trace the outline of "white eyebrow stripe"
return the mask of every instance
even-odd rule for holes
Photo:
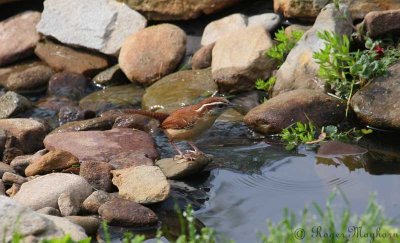
[[[204,104],[198,109],[194,111],[199,112],[200,112],[205,108],[208,106],[211,106],[221,104],[226,104],[223,102],[213,102],[208,104]]]

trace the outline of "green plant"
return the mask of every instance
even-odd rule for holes
[[[74,241],[69,235],[67,235],[61,238],[56,238],[48,240],[43,240],[42,243],[89,243],[91,242],[91,238],[90,237],[83,240],[78,241]],[[23,241],[19,241],[17,242],[21,242]],[[15,243],[17,243],[16,241]]]
[[[297,122],[286,128],[281,132],[280,136],[285,145],[286,150],[292,150],[301,144],[306,144],[306,143],[314,141],[316,136],[316,129],[314,125],[310,122],[308,124],[299,122]]]
[[[277,44],[271,48],[266,52],[267,56],[277,60],[278,62],[278,67],[282,65],[290,51],[291,51],[299,40],[300,40],[304,33],[302,31],[294,30],[292,32],[290,37],[285,34],[284,28],[282,28],[275,33],[275,38],[274,38],[277,42]]]
[[[270,92],[274,86],[276,82],[276,76],[272,76],[266,81],[262,79],[257,79],[255,85],[256,89],[260,90],[264,90],[265,91]]]

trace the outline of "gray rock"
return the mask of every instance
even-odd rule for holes
[[[14,92],[10,91],[7,92],[7,93],[1,96],[0,97],[0,119],[2,119],[7,118],[20,112],[24,111],[32,106],[31,102],[26,98]]]
[[[320,39],[317,35],[317,33],[324,30],[333,32],[340,36],[345,35],[350,35],[352,31],[352,28],[345,19],[337,17],[343,15],[335,9],[334,4],[329,4],[322,10],[312,28],[306,32],[298,43],[291,51],[282,65],[276,73],[277,80],[273,90],[273,96],[292,90],[301,88],[308,89],[313,89],[323,91],[325,89],[323,80],[318,79],[319,66],[313,58],[313,53],[318,51],[325,47],[325,41]],[[346,12],[348,11],[347,7],[341,4],[341,11]]]
[[[100,220],[98,217],[92,216],[67,216],[66,219],[67,219],[73,223],[80,226],[85,230],[86,234],[91,235],[96,235],[100,225]]]
[[[118,64],[115,65],[101,72],[94,77],[93,80],[96,84],[103,85],[108,85],[118,83],[123,83],[123,81],[128,80],[124,73],[123,72],[120,68]]]
[[[63,194],[62,192],[58,199],[58,207],[62,216],[66,216],[77,215],[80,210],[81,205],[83,201],[78,198],[77,198],[72,195],[71,196],[71,192],[64,192]]]
[[[279,15],[274,13],[266,13],[264,14],[256,15],[248,17],[248,22],[247,26],[249,27],[254,26],[261,26],[263,27],[269,32],[273,31],[280,23],[281,20],[280,19]]]
[[[66,193],[70,192],[71,194],[77,201],[82,202],[91,194],[92,190],[91,186],[86,180],[79,176],[73,174],[54,173],[36,178],[23,184],[19,192],[15,195],[14,199],[24,205],[33,209],[40,209],[46,207],[51,207],[58,208],[58,199],[62,193]]]
[[[68,235],[66,234],[70,235],[71,239],[75,241],[78,241],[86,239],[88,237],[85,232],[85,231],[82,227],[78,225],[73,223],[67,219],[66,218],[58,217],[50,215],[41,214],[41,216],[49,220],[59,229],[63,232],[63,236]]]
[[[51,207],[45,207],[43,208],[35,211],[37,212],[37,213],[49,215],[61,217],[61,214],[59,210],[55,208]]]
[[[26,178],[16,174],[9,172],[5,172],[2,177],[2,181],[6,184],[17,184],[21,185],[29,180],[26,179]]]
[[[17,173],[21,175],[25,175],[25,170],[33,160],[42,156],[47,153],[47,150],[39,150],[39,151],[32,155],[25,155],[16,157],[11,161],[10,165]]]
[[[168,158],[162,159],[156,162],[156,165],[160,167],[161,170],[168,179],[178,179],[183,178],[196,173],[200,172],[211,162],[213,158],[205,155],[200,155],[194,160],[190,160],[182,159],[176,160],[173,158]]]
[[[96,50],[103,53],[113,55],[117,54],[125,38],[134,33],[142,29],[146,26],[147,22],[145,18],[137,12],[131,9],[124,4],[109,0],[88,0],[84,1],[76,0],[70,0],[68,3],[55,0],[45,0],[44,7],[41,20],[37,26],[38,31],[44,35],[51,36],[63,43],[87,48]]]
[[[9,165],[5,163],[1,162],[0,163],[0,178],[2,178],[5,172],[14,173],[15,173],[15,170]]]
[[[99,191],[95,191],[88,197],[87,197],[83,203],[83,207],[86,211],[97,214],[100,206],[108,201],[109,201],[116,197],[116,195],[115,194],[111,194],[100,190]]]

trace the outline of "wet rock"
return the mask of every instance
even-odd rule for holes
[[[400,22],[398,21],[400,17],[400,9],[395,10],[381,11],[373,11],[368,13],[365,17],[363,22],[361,26],[362,31],[366,33],[369,37],[375,37],[389,34],[393,34],[395,35],[400,33]],[[399,6],[400,8],[400,3]]]
[[[292,0],[278,0],[274,2],[274,6],[275,12],[282,12],[286,18],[300,18],[304,19],[311,20],[315,19],[323,7],[331,1],[325,0],[300,1]],[[394,9],[400,9],[400,3],[396,0],[367,0],[369,1],[361,0],[345,0],[343,2],[349,5],[350,12],[352,19],[363,19],[366,14],[372,11],[378,11]]]
[[[68,45],[78,46],[99,51],[106,54],[113,55],[117,54],[125,38],[134,33],[142,29],[146,26],[147,22],[145,18],[137,12],[131,9],[125,5],[111,0],[89,0],[85,1],[75,0],[71,0],[66,4],[57,0],[45,0],[44,7],[41,20],[37,26],[38,31],[44,35],[51,36]]]
[[[201,45],[206,46],[215,43],[219,39],[224,36],[233,32],[246,28],[248,20],[246,16],[242,14],[233,14],[209,23],[205,28],[202,36]]]
[[[47,153],[47,150],[39,150],[39,151],[32,155],[24,155],[16,157],[11,161],[10,166],[17,172],[21,175],[25,175],[25,170],[32,162],[34,160],[42,156]]]
[[[79,160],[72,154],[66,151],[60,150],[54,150],[40,157],[33,159],[25,171],[25,175],[28,176],[41,175],[63,170],[79,164]]]
[[[6,191],[5,186],[2,180],[0,178],[0,196],[5,195]]]
[[[128,115],[123,115],[117,118],[113,124],[113,128],[132,128],[144,131],[148,133],[153,133],[159,130],[160,122],[157,120],[150,117],[138,114],[134,114],[130,115],[126,114]]]
[[[367,154],[368,150],[359,146],[338,141],[330,141],[322,143],[318,150],[317,155],[318,157],[322,157],[329,158],[343,156],[353,156]]]
[[[88,197],[87,197],[83,203],[83,207],[86,211],[97,214],[100,206],[108,201],[109,201],[116,197],[115,194],[111,194],[100,190],[99,191],[95,191]]]
[[[178,27],[170,24],[161,24],[149,27],[132,35],[126,39],[122,46],[119,57],[119,65],[129,80],[138,82],[142,84],[149,85],[155,81],[175,70],[185,53],[186,45],[186,33]]]
[[[58,199],[62,193],[66,193],[70,192],[72,197],[77,201],[82,202],[92,193],[92,189],[89,183],[84,179],[78,175],[59,173],[53,173],[47,175],[41,176],[23,184],[19,192],[15,195],[14,199],[23,205],[31,208],[35,210],[47,207],[51,207],[58,208]]]
[[[125,169],[117,170],[112,171],[113,177],[112,182],[118,187],[120,196],[126,199],[136,201],[134,202],[145,204],[160,202],[165,200],[169,196],[170,190],[170,186],[165,176],[162,172],[159,167],[142,165],[142,166],[133,167]]]
[[[158,81],[147,89],[143,97],[142,104],[143,109],[150,110],[157,108],[157,112],[164,112],[169,113],[186,105],[191,105],[202,96],[206,96],[212,94],[217,91],[217,85],[213,82],[209,68],[203,70],[194,70],[180,71],[173,74],[169,75]]]
[[[45,207],[43,208],[35,211],[37,212],[37,213],[49,215],[55,216],[59,216],[60,218],[61,214],[60,211],[58,209],[51,207]]]
[[[101,72],[94,77],[93,80],[96,84],[103,85],[107,85],[117,83],[123,83],[124,81],[128,81],[127,77],[125,75],[118,64],[115,65]]]
[[[7,191],[6,189],[6,194],[10,197],[12,198],[17,194],[21,187],[21,185],[19,184],[14,183]]]
[[[68,98],[72,100],[78,100],[84,96],[85,90],[89,81],[84,75],[66,72],[60,72],[62,73],[57,73],[50,78],[48,87],[47,91],[48,95],[53,96],[64,97]]]
[[[293,91],[287,92],[277,96],[252,109],[244,118],[245,123],[257,131],[265,134],[278,133],[283,129],[299,121],[305,123],[312,122],[315,126],[320,127],[327,125],[334,125],[343,121],[345,117],[345,112],[346,106],[341,100],[317,91],[304,89],[298,89]]]
[[[83,109],[92,110],[100,113],[101,112],[112,109],[128,108],[132,108],[136,105],[140,104],[141,98],[144,94],[144,90],[140,87],[136,85],[130,84],[127,85],[108,87],[103,90],[95,92],[87,96],[80,101],[79,104]]]
[[[65,192],[61,194],[58,199],[58,207],[62,216],[66,216],[77,215],[77,214],[80,210],[81,205],[83,201],[84,200],[78,200],[80,199],[75,197],[69,192]]]
[[[42,214],[41,216],[49,220],[58,228],[63,232],[62,236],[63,238],[66,234],[70,235],[71,239],[75,241],[80,241],[85,239],[88,237],[85,232],[85,231],[82,227],[78,225],[73,223],[67,219],[65,218]]]
[[[5,84],[9,76],[14,73],[18,73],[23,71],[32,67],[44,65],[44,63],[35,59],[29,59],[29,60],[17,63],[17,64],[6,66],[8,67],[0,67],[0,84],[1,86],[5,86]]]
[[[212,62],[212,49],[214,48],[215,44],[214,42],[213,44],[207,45],[198,50],[194,55],[192,59],[192,69],[202,69],[210,67]]]
[[[14,92],[10,91],[7,92],[7,93],[1,96],[0,97],[0,119],[8,118],[9,117],[13,115],[23,111],[31,107],[32,105],[30,101],[26,98]]]
[[[2,179],[3,183],[8,184],[17,184],[21,185],[29,180],[25,179],[27,178],[21,176],[14,173],[9,172],[5,172],[2,177]]]
[[[9,165],[2,162],[0,162],[0,178],[2,178],[4,173],[7,172],[11,173],[15,173],[15,170]]]
[[[151,136],[142,131],[129,129],[114,129],[106,131],[89,131],[73,132],[53,133],[47,136],[44,141],[45,146],[50,150],[58,149],[68,151],[77,157],[81,162],[88,161],[108,162],[114,156],[120,153],[131,152],[141,153],[148,156],[149,158],[154,159],[158,157],[158,153],[156,149],[155,144]]]
[[[6,89],[20,93],[33,93],[45,90],[49,80],[53,73],[52,69],[47,66],[43,65],[36,65],[23,70],[18,72],[14,72],[9,75],[7,80],[5,80],[2,84]]]
[[[279,69],[276,74],[277,80],[273,90],[273,96],[292,90],[301,88],[308,89],[313,89],[322,91],[325,89],[324,85],[324,81],[317,78],[319,69],[319,66],[313,58],[313,53],[318,51],[324,48],[326,44],[324,40],[320,39],[317,35],[318,32],[323,31],[330,31],[335,33],[340,36],[345,35],[349,36],[353,30],[346,20],[337,16],[342,16],[342,13],[338,12],[333,4],[328,4],[321,12],[312,28],[305,33],[301,39],[288,55],[286,60]],[[347,6],[341,5],[341,12],[347,12]]]
[[[176,160],[173,158],[168,158],[162,159],[156,162],[156,165],[160,167],[165,176],[169,179],[178,179],[186,177],[190,175],[195,174],[201,171],[211,162],[213,158],[205,155],[201,155],[194,160],[190,160],[182,159]]]
[[[263,14],[251,16],[248,18],[248,22],[247,26],[251,27],[252,26],[261,26],[266,30],[269,32],[273,31],[280,23],[280,16],[274,13],[266,13],[264,14]]]
[[[109,201],[102,205],[99,209],[99,213],[103,220],[107,221],[111,225],[126,227],[137,227],[153,225],[157,223],[158,219],[155,213],[151,210],[135,202],[118,198],[116,198],[110,201]]]
[[[80,171],[79,175],[87,180],[95,190],[102,190],[107,192],[111,192],[114,188],[114,187],[111,180],[112,179],[111,172],[114,169],[113,166],[105,162],[93,162],[87,161],[82,163],[80,167]]]
[[[81,74],[91,77],[95,75],[102,70],[109,66],[109,62],[106,56],[95,53],[86,50],[73,48],[60,44],[58,44],[49,40],[45,40],[38,43],[35,50],[35,54],[42,60],[55,70],[60,72],[63,71]]]
[[[95,235],[100,225],[100,221],[97,217],[91,216],[69,216],[65,218],[67,219],[73,223],[80,226],[85,230],[86,234],[91,235]]]
[[[39,21],[40,17],[40,12],[28,11],[27,12],[21,13],[1,22],[0,23],[0,33],[2,33],[0,37],[0,43],[2,43],[0,46],[0,66],[2,66],[16,61],[26,57],[32,55],[35,47],[39,39],[39,35],[36,31],[36,25]]]
[[[79,121],[92,118],[96,116],[96,112],[89,110],[85,110],[81,108],[78,106],[64,106],[60,108],[58,115],[58,120],[60,125],[75,121]]]
[[[147,165],[150,166],[154,165],[153,159],[149,158],[149,157],[142,153],[137,153],[128,152],[124,153],[121,153],[117,155],[113,156],[109,163],[111,165],[116,169],[122,169],[139,166],[143,165]]]
[[[234,4],[239,2],[241,0],[219,0],[221,1],[207,0],[196,1],[188,0],[179,0],[174,2],[161,0],[156,0],[145,2],[138,0],[120,0],[125,3],[132,8],[137,10],[144,14],[148,20],[183,20],[196,18],[203,14],[210,14],[220,10],[228,7]]]
[[[265,52],[273,46],[273,42],[268,32],[263,27],[257,26],[255,27],[249,27],[227,35],[217,41],[212,54],[212,76],[214,80],[218,85],[220,90],[224,92],[240,92],[254,89],[254,83],[256,79],[261,78],[265,79],[269,77],[276,65],[276,61],[266,57]]]
[[[68,132],[77,131],[83,131],[102,130],[106,130],[111,129],[116,118],[112,117],[97,117],[95,118],[86,120],[76,121],[69,122],[55,129],[52,133]]]
[[[355,93],[351,101],[351,105],[357,116],[363,123],[374,127],[381,128],[400,130],[400,103],[399,95],[400,93],[400,62],[398,62],[388,69],[389,74],[384,76],[375,78],[365,86]]]
[[[11,146],[20,150],[24,153],[32,153],[37,151],[43,147],[43,140],[46,134],[46,127],[42,123],[35,120],[22,118],[17,118],[13,119],[0,119],[0,129],[4,130],[8,133],[15,138]]]
[[[36,107],[43,109],[52,111],[56,113],[59,112],[60,109],[65,106],[71,106],[73,107],[78,105],[78,102],[74,101],[64,97],[60,97],[48,96],[43,98],[42,98],[36,103]]]

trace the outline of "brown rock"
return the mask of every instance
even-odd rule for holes
[[[49,40],[45,40],[38,43],[35,50],[35,54],[42,60],[48,64],[51,67],[57,71],[64,71],[81,74],[91,77],[109,66],[109,62],[105,56],[84,50],[72,48],[64,45],[58,44]]]
[[[69,168],[74,165],[78,165],[79,161],[74,155],[66,151],[60,150],[54,150],[38,158],[33,160],[31,164],[26,168],[25,173],[26,176],[30,176],[47,174],[53,172],[60,171]]]
[[[128,115],[123,115],[117,118],[113,124],[113,128],[131,128],[140,130],[144,131],[148,133],[157,131],[159,127],[159,121],[150,117],[138,114],[126,114]]]
[[[116,117],[109,116],[106,116],[102,117],[98,117],[90,119],[78,121],[72,121],[62,125],[51,132],[54,133],[70,132],[75,131],[90,131],[103,130],[107,130],[111,129],[113,125],[116,118]]]
[[[170,24],[161,24],[155,26],[149,27],[132,35],[126,39],[121,49],[119,57],[119,65],[129,80],[138,82],[144,84],[149,85],[164,76],[174,71],[184,55],[186,47],[186,33],[178,27]]]
[[[87,180],[95,190],[102,190],[107,192],[111,192],[112,191],[114,187],[111,180],[112,179],[111,172],[114,168],[109,164],[105,162],[94,162],[86,161],[82,163],[80,167],[80,171],[79,175]]]
[[[215,43],[214,43],[203,47],[197,51],[194,55],[192,59],[192,69],[202,69],[207,68],[211,66],[212,58],[212,51],[215,45]]]
[[[45,65],[36,65],[19,72],[14,72],[8,76],[8,79],[2,84],[9,90],[14,91],[20,93],[31,93],[39,91],[43,91],[46,87],[50,78],[53,74],[52,69]]]
[[[2,162],[0,162],[0,178],[2,178],[3,174],[6,172],[15,173],[14,169],[9,165]]]
[[[327,125],[334,125],[343,121],[345,117],[345,111],[346,107],[344,103],[340,100],[317,91],[305,89],[298,89],[281,94],[252,109],[244,118],[245,123],[257,131],[265,134],[278,133],[289,126],[299,121],[305,123],[312,122],[315,126],[320,127]]]
[[[87,197],[83,203],[83,207],[86,211],[97,214],[100,206],[108,201],[112,200],[112,199],[117,197],[117,195],[116,194],[112,194],[99,190],[100,191],[95,191],[88,197]]]
[[[367,34],[367,35],[371,37],[375,37],[390,34],[395,35],[400,33],[400,9],[395,10],[381,11],[376,11],[370,12],[365,16],[364,21],[362,27]]]
[[[40,12],[26,11],[28,12],[21,13],[1,22],[0,23],[0,44],[0,66],[11,63],[18,60],[28,56],[32,55],[35,47],[39,39],[39,36],[36,30],[36,25],[40,19]]]
[[[111,225],[127,227],[133,227],[146,226],[153,225],[157,223],[158,219],[155,213],[151,210],[135,202],[118,198],[113,199],[102,205],[99,209],[99,213],[103,220],[107,221]]]
[[[5,172],[2,177],[2,179],[3,183],[8,184],[17,184],[21,185],[29,180],[26,179],[26,178],[16,174],[9,172]]]
[[[113,156],[109,163],[111,165],[116,169],[122,169],[139,166],[142,165],[146,165],[150,166],[154,165],[154,164],[153,160],[144,154],[142,153],[136,153],[129,152],[125,153],[121,153],[117,155]]]
[[[57,73],[50,78],[48,87],[47,92],[49,95],[61,97],[65,97],[69,98],[73,100],[79,100],[84,96],[85,90],[89,81],[84,75],[80,74],[71,73],[65,72],[60,72],[62,73]]]
[[[11,162],[10,165],[17,173],[21,175],[25,175],[25,170],[32,162],[34,160],[42,156],[48,152],[47,150],[39,150],[39,151],[32,155],[24,155],[15,157]]]

